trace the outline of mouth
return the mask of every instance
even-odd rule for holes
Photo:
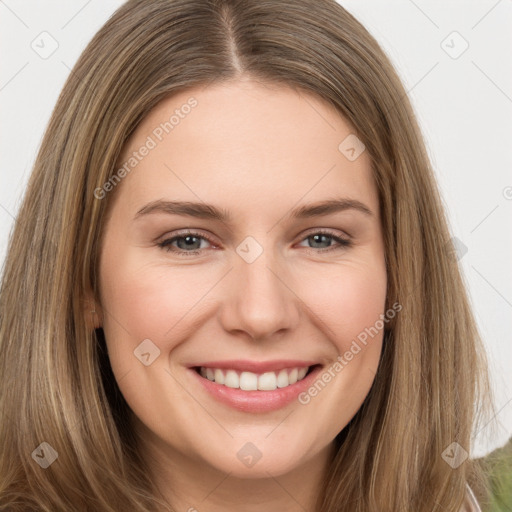
[[[213,398],[215,401],[240,411],[252,413],[263,413],[280,409],[297,401],[298,395],[308,389],[322,370],[323,365],[314,362],[292,361],[279,361],[263,363],[259,363],[248,361],[227,361],[223,362],[202,363],[188,367],[189,373],[200,386],[207,399]]]
[[[286,368],[276,371],[270,371],[259,373],[248,371],[242,371],[234,369],[226,369],[202,366],[193,368],[201,377],[217,384],[233,389],[240,389],[246,391],[273,391],[277,389],[286,388],[302,380],[314,369],[316,365],[302,367],[294,367]]]

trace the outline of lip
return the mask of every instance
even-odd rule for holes
[[[189,368],[200,367],[210,368],[229,369],[240,371],[240,372],[247,371],[254,373],[262,373],[276,371],[288,368],[300,368],[313,366],[319,363],[316,361],[310,361],[288,360],[280,360],[264,361],[260,362],[248,360],[217,361],[209,362],[201,362],[188,365]]]
[[[277,361],[262,363],[243,361],[204,363],[188,367],[191,377],[197,381],[210,396],[220,403],[243,412],[252,413],[263,413],[278,410],[287,406],[297,399],[298,395],[310,387],[315,378],[322,370],[323,366],[317,363],[307,363],[303,361]],[[246,391],[221,385],[202,377],[196,370],[198,366],[245,371],[251,371],[255,373],[263,373],[267,371],[276,371],[280,369],[297,367],[314,366],[302,380],[283,388],[278,388],[272,391]],[[272,366],[276,369],[269,370]]]

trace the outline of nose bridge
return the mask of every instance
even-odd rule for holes
[[[299,317],[295,296],[286,285],[286,274],[283,270],[284,265],[278,253],[269,246],[271,237],[265,237],[267,247],[252,237],[248,237],[239,244],[231,277],[231,299],[225,306],[224,316],[225,328],[229,330],[244,330],[253,338],[265,338],[284,329],[291,329],[297,324]]]

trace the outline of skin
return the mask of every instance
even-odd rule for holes
[[[372,385],[382,349],[382,330],[305,406],[296,400],[280,410],[262,413],[242,412],[214,400],[186,367],[193,362],[241,359],[264,361],[279,359],[315,360],[327,368],[348,350],[353,340],[385,312],[386,268],[378,198],[367,151],[351,162],[337,148],[353,130],[322,98],[291,88],[241,79],[232,82],[191,89],[162,101],[145,118],[124,147],[121,164],[146,141],[156,127],[193,96],[199,103],[123,180],[107,200],[114,200],[104,232],[100,264],[100,303],[95,306],[104,331],[114,376],[133,413],[133,428],[139,434],[154,482],[176,510],[223,511],[313,510],[323,472],[332,453],[333,440],[360,408]],[[144,205],[158,199],[206,202],[229,211],[234,218],[230,223],[158,212],[133,218]],[[372,212],[370,216],[353,209],[305,219],[294,219],[287,216],[297,206],[340,197],[358,200]],[[182,239],[171,244],[175,251],[200,248],[200,254],[180,256],[156,245],[187,227],[212,238],[213,244],[201,238],[189,249]],[[248,235],[256,239],[264,252],[249,264],[235,250]],[[144,339],[151,339],[161,354],[147,367],[133,353]],[[241,463],[236,454],[249,441],[263,454],[252,468]],[[311,238],[321,228],[353,241],[352,247],[342,247],[329,236],[318,242]]]

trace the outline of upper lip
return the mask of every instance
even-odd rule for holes
[[[283,360],[261,361],[262,362],[246,360],[225,360],[223,361],[211,361],[188,365],[190,368],[203,367],[207,368],[230,369],[241,371],[241,372],[246,371],[254,373],[262,373],[276,371],[288,368],[298,368],[309,367],[318,364],[316,361],[290,360]]]

